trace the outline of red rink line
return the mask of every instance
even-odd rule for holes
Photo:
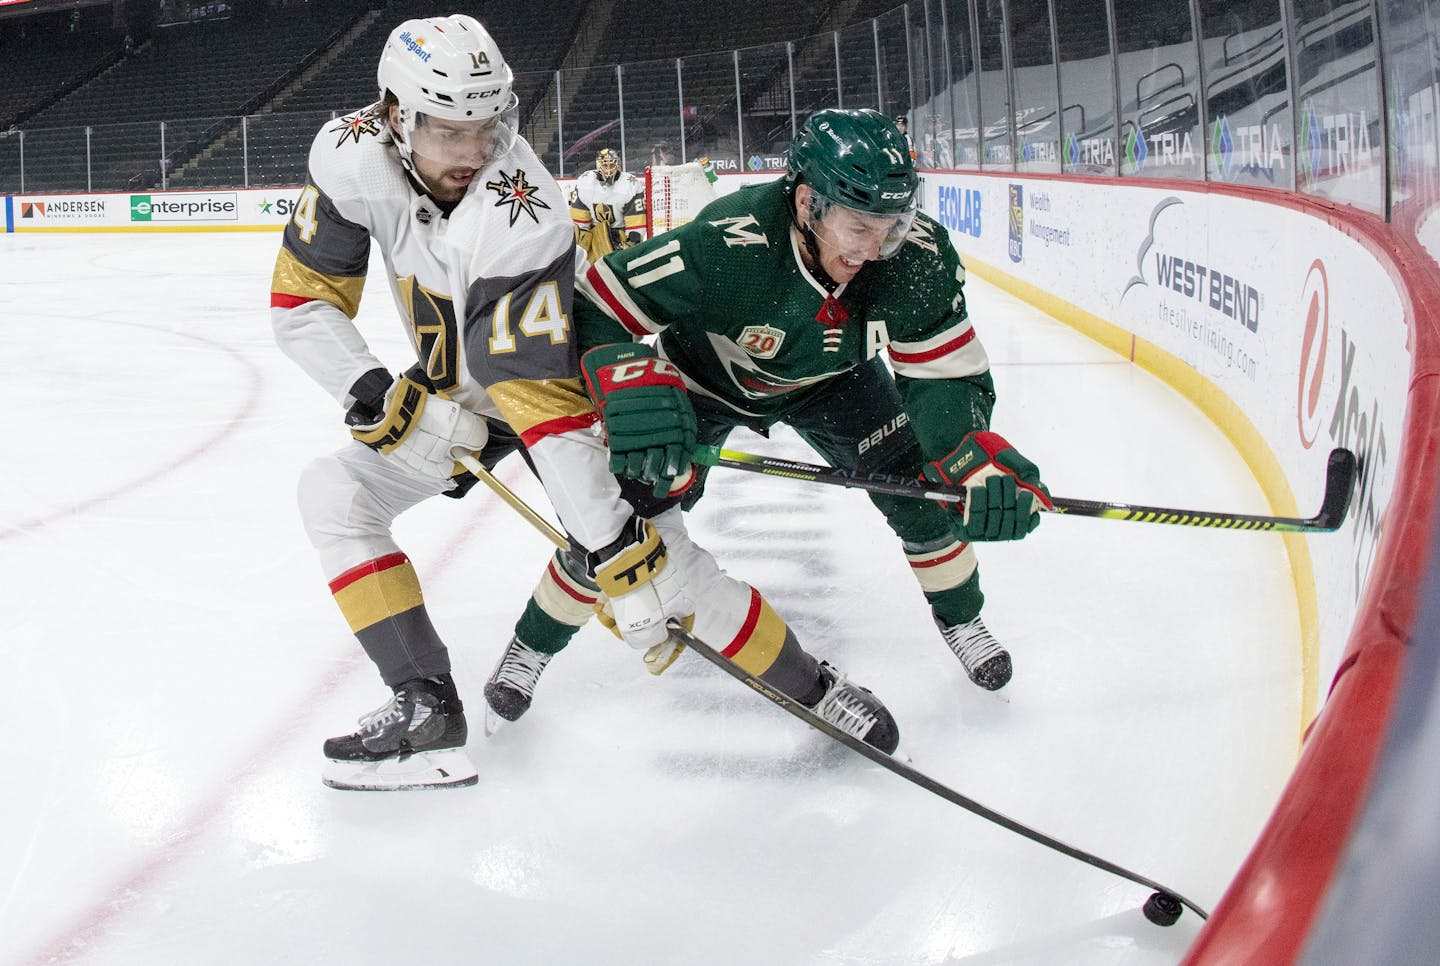
[[[67,505],[14,525],[0,524],[0,541],[25,534],[61,519],[79,515],[133,493],[166,476],[173,471],[206,455],[218,445],[242,423],[248,414],[254,412],[261,394],[262,377],[253,363],[233,348],[221,342],[192,333],[158,326],[123,321],[108,324],[122,325],[190,339],[226,353],[238,361],[250,376],[247,394],[231,415],[205,440],[150,472],[95,496]],[[85,466],[84,454],[80,452],[80,466]]]
[[[129,872],[122,875],[40,951],[24,962],[37,965],[69,962],[93,951],[113,924],[143,897],[144,893],[176,865],[189,858],[189,847],[254,783],[263,770],[274,762],[276,749],[289,742],[314,735],[314,719],[323,705],[357,669],[371,666],[361,653],[351,652],[314,688],[307,689],[304,707],[282,717],[282,722],[260,740],[237,773],[191,811],[168,835],[165,842]],[[457,559],[464,545],[502,503],[489,494],[479,506],[471,524],[456,528],[455,535],[443,548],[434,564],[428,568],[423,584],[431,583]],[[513,486],[525,471],[521,463],[503,477],[507,485]]]
[[[283,742],[298,736],[301,724],[310,721],[298,719],[284,722],[268,735],[233,778],[191,812],[166,838],[165,843],[112,885],[53,940],[26,962],[37,964],[69,963],[73,958],[92,952],[113,922],[126,912],[172,865],[186,858],[190,846],[238,796],[238,792],[249,787],[261,769],[272,760],[274,749]],[[308,696],[318,696],[312,707],[320,706],[362,662],[361,655],[353,654],[340,662],[316,688],[307,691]]]

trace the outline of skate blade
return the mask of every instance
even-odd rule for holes
[[[447,749],[415,754],[403,759],[387,759],[377,762],[351,762],[327,760],[321,781],[328,787],[344,790],[369,791],[388,791],[470,786],[478,783],[478,772],[462,749]]]
[[[487,738],[493,736],[500,731],[507,725],[513,723],[499,715],[491,708],[487,704],[484,725],[484,733]]]

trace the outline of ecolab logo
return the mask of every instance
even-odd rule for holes
[[[938,189],[938,219],[942,225],[952,230],[977,238],[981,236],[982,226],[982,198],[980,190],[964,189],[942,185]]]

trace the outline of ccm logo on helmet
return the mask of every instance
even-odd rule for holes
[[[467,99],[483,99],[492,97],[497,95],[502,92],[500,88],[485,91],[468,93],[466,96]]]
[[[910,197],[910,192],[886,192],[882,192],[882,198],[887,199],[904,199]]]

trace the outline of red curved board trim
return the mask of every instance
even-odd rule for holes
[[[1383,742],[1407,642],[1420,606],[1420,586],[1432,552],[1431,538],[1440,488],[1434,468],[1440,451],[1440,278],[1438,262],[1415,238],[1416,227],[1437,208],[1437,199],[1413,198],[1396,208],[1392,223],[1359,209],[1295,192],[1200,182],[976,171],[963,176],[1060,181],[1226,195],[1293,210],[1315,217],[1363,246],[1386,269],[1400,296],[1409,330],[1412,367],[1396,480],[1370,579],[1325,705],[1307,733],[1300,758],[1256,843],[1187,954],[1182,966],[1294,962],[1299,956],[1362,807]]]

